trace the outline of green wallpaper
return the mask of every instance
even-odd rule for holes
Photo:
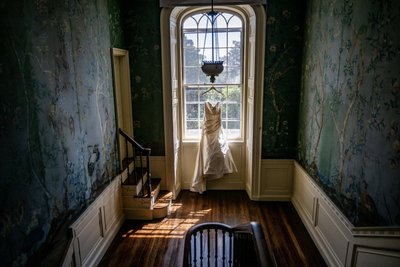
[[[304,61],[299,123],[298,149],[298,158],[303,165],[352,223],[358,226],[400,226],[400,53],[400,37],[398,28],[400,23],[400,1],[378,1],[347,0],[333,1],[314,0],[309,3],[307,12]]]
[[[264,95],[262,145],[262,158],[295,158],[297,146],[297,120],[298,106],[300,91],[302,57],[303,35],[303,30],[305,6],[302,1],[288,0],[283,1],[267,1],[267,30],[265,68]]]
[[[123,7],[124,17],[124,31],[126,43],[130,54],[132,101],[133,117],[135,121],[140,121],[140,128],[134,129],[134,135],[136,140],[145,147],[151,147],[153,156],[161,156],[165,155],[164,146],[163,98],[162,91],[162,76],[161,67],[160,10],[158,1],[137,0],[135,1],[124,1]]]
[[[121,34],[117,32],[110,37],[110,31],[119,28],[118,2],[104,0],[58,1],[39,0],[35,1],[0,1],[0,8],[0,119],[1,174],[0,185],[0,257],[2,266],[58,266],[67,243],[67,230],[72,221],[89,205],[117,173],[116,136],[110,50],[110,45],[122,43]]]

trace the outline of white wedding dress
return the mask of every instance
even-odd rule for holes
[[[197,156],[195,171],[192,181],[191,191],[202,193],[206,190],[206,181],[221,178],[225,174],[237,172],[237,169],[232,157],[229,147],[224,135],[223,129],[221,125],[221,108],[218,102],[214,107],[210,102],[205,102],[204,107],[204,124],[200,141],[199,150]]]

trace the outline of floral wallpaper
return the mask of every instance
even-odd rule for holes
[[[0,99],[0,144],[1,148],[0,211],[0,256],[3,266],[58,266],[68,241],[67,232],[68,226],[97,196],[115,175],[118,167],[111,63],[110,46],[121,43],[121,34],[109,32],[119,27],[118,10],[110,7],[118,7],[118,2],[103,0],[61,1],[38,0],[34,1],[0,1]]]
[[[306,26],[302,89],[300,101],[299,133],[298,138],[298,159],[352,223],[357,226],[400,226],[400,58],[400,36],[397,31],[400,20],[400,2],[388,0],[374,1],[351,0],[329,1],[313,0],[308,3]]]
[[[144,146],[152,149],[151,155],[156,156],[165,156],[163,110],[161,55],[160,20],[160,10],[158,1],[137,0],[135,1],[124,1],[123,5],[125,41],[130,54],[132,101],[133,119],[138,122],[134,130],[135,139]]]
[[[267,1],[267,30],[265,68],[264,91],[262,158],[295,158],[297,146],[297,122],[298,102],[300,90],[303,37],[303,30],[305,6],[302,1],[286,0],[284,1]]]

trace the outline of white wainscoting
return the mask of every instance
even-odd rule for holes
[[[263,159],[261,162],[261,174],[260,181],[258,181],[258,188],[257,192],[253,193],[252,200],[269,201],[290,201],[292,194],[293,166],[293,160],[289,159]]]
[[[296,162],[294,162],[293,191],[292,202],[307,229],[328,265],[331,266],[353,266],[357,267],[394,266],[400,266],[400,229],[388,227],[374,228],[358,228],[353,226],[319,187],[315,183],[303,168]]]
[[[65,256],[63,266],[97,266],[120,228],[124,220],[121,202],[121,178],[119,174],[96,199],[71,226],[72,238],[71,246],[69,247]]]
[[[230,142],[229,145],[232,155],[234,161],[237,168],[238,172],[226,175],[219,179],[212,181],[207,181],[207,190],[241,190],[245,189],[244,172],[245,168],[244,163],[244,142]],[[182,144],[182,155],[181,153],[182,161],[181,165],[182,181],[182,189],[190,189],[194,172],[196,165],[198,149],[199,149],[199,142],[186,142]]]

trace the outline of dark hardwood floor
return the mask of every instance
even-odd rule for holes
[[[293,206],[290,202],[252,202],[244,191],[207,191],[203,195],[183,190],[173,204],[173,212],[166,218],[154,221],[126,221],[122,227],[103,258],[99,266],[141,266],[145,267],[162,266],[182,266],[183,242],[186,230],[194,224],[211,221],[222,222],[232,226],[258,220],[262,226],[267,243],[273,251],[277,266],[326,266],[325,262],[317,249]]]

